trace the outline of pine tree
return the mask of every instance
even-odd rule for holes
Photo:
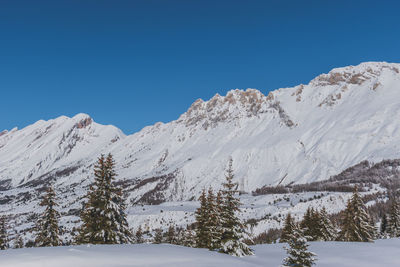
[[[172,225],[170,225],[168,229],[167,236],[167,243],[172,244],[176,244],[176,234],[175,227]]]
[[[217,224],[216,231],[214,238],[218,241],[214,243],[214,244],[217,249],[221,247],[221,242],[223,233],[223,229],[222,224],[223,226],[222,219],[222,215],[224,203],[224,198],[221,190],[219,190],[216,197],[215,207],[216,209],[216,226]]]
[[[344,212],[342,227],[339,237],[339,239],[343,241],[358,242],[372,242],[375,230],[370,224],[370,218],[367,212],[364,204],[356,188],[355,189],[351,199],[348,200],[346,209]]]
[[[154,244],[159,244],[163,243],[163,232],[161,228],[159,228],[155,229],[154,243],[153,241]]]
[[[391,205],[390,207],[388,224],[387,228],[389,228],[387,230],[391,238],[392,237],[399,237],[400,235],[400,215],[399,204],[396,198],[393,197],[391,201]]]
[[[184,230],[186,231],[183,231],[182,245],[184,246],[191,247],[196,247],[196,246],[193,233],[192,230],[188,229]]]
[[[336,239],[336,234],[337,236],[336,230],[330,219],[328,215],[325,207],[323,207],[319,213],[319,218],[320,220],[318,224],[320,228],[318,232],[320,233],[321,240],[326,241],[332,241]]]
[[[288,243],[289,247],[285,247],[286,252],[287,250],[288,257],[283,260],[284,266],[299,267],[310,267],[315,264],[315,254],[308,251],[308,247],[307,240],[303,235],[301,230],[296,226],[291,230],[293,230],[289,237]]]
[[[313,207],[308,207],[308,208],[304,216],[302,221],[300,222],[300,226],[302,230],[304,235],[307,239],[309,241],[314,241],[318,240],[321,235],[319,232],[319,227],[318,223],[320,222],[320,218],[319,213],[312,208]]]
[[[220,247],[221,235],[221,225],[220,210],[218,206],[217,207],[218,204],[213,192],[212,188],[210,187],[208,191],[207,200],[207,208],[208,218],[206,222],[206,231],[208,232],[209,238],[207,247],[211,250],[217,249]]]
[[[141,226],[140,225],[135,234],[136,243],[138,243],[139,244],[144,242],[143,238],[143,234]]]
[[[285,220],[284,226],[282,230],[281,236],[279,242],[283,243],[284,242],[288,242],[290,237],[293,232],[293,230],[295,227],[295,222],[290,213],[288,213]]]
[[[182,231],[182,236],[181,245],[187,247],[196,247],[195,240],[192,230],[191,231],[188,227]]]
[[[59,235],[59,228],[58,221],[60,216],[58,211],[55,209],[58,205],[56,202],[56,196],[54,191],[51,185],[47,190],[46,194],[41,201],[40,206],[45,207],[44,212],[38,222],[37,229],[38,232],[35,240],[36,246],[40,247],[44,247],[61,246],[61,241]]]
[[[5,216],[1,216],[0,219],[0,250],[4,250],[8,248],[8,242],[7,231],[6,222],[6,218]]]
[[[209,214],[207,206],[207,198],[205,189],[203,189],[202,193],[199,198],[200,203],[200,207],[196,210],[195,214],[196,220],[196,238],[195,236],[196,243],[196,247],[201,248],[208,248],[210,243],[210,234],[207,227],[207,223],[209,218]]]
[[[380,227],[380,233],[382,237],[385,237],[387,232],[388,224],[387,215],[385,214],[383,214]]]
[[[24,242],[20,234],[17,234],[14,242],[14,248],[16,249],[25,247],[24,246]]]
[[[115,163],[111,154],[109,154],[106,159],[102,154],[96,164],[94,170],[95,182],[91,187],[88,196],[88,200],[82,213],[81,218],[83,222],[76,243],[107,244],[124,244],[133,242],[132,234],[129,229],[125,212],[125,204],[123,200],[121,189],[116,187],[114,181],[116,176],[115,169]]]
[[[232,165],[232,160],[230,158],[226,175],[226,181],[223,185],[222,193],[223,199],[221,210],[221,224],[222,228],[221,245],[220,252],[236,256],[254,255],[252,251],[246,244],[241,241],[242,235],[244,231],[244,226],[240,221],[236,214],[240,209],[241,204],[239,199],[236,195],[238,194],[238,184],[233,182],[234,175]]]

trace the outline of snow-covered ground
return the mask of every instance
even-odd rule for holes
[[[250,266],[280,266],[283,259],[286,255],[282,244],[260,245],[254,247],[256,255],[242,258],[238,258],[223,254],[208,251],[204,249],[198,249],[168,245],[140,244],[142,245],[117,245],[79,246],[47,248],[12,249],[0,252],[0,266],[5,267],[78,267],[103,267],[151,266],[174,267],[217,266],[221,267]],[[379,240],[374,243],[317,242],[311,242],[310,250],[316,253],[318,260],[316,266],[335,267],[357,266],[370,267],[400,266],[400,239],[390,239],[386,240]]]

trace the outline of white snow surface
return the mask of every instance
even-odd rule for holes
[[[2,267],[71,267],[103,267],[152,266],[175,267],[206,267],[218,266],[222,267],[249,266],[260,266],[275,267],[280,266],[286,255],[282,244],[260,245],[255,246],[255,255],[239,258],[203,249],[198,249],[169,245],[140,244],[142,245],[100,245],[42,248],[9,249],[0,253],[0,263]],[[399,253],[400,239],[389,239],[387,240],[378,240],[374,243],[317,242],[311,242],[309,250],[317,254],[316,266],[333,267],[354,267],[358,266],[369,267],[386,267],[400,266],[400,258]]]

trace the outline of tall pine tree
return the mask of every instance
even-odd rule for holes
[[[320,221],[320,216],[318,212],[313,209],[315,208],[309,207],[308,207],[302,221],[300,222],[300,226],[304,235],[308,241],[314,241],[319,240],[319,239],[321,235],[319,231],[320,229],[319,225]]]
[[[210,240],[210,234],[208,230],[208,226],[209,214],[207,204],[207,197],[205,189],[203,189],[202,193],[199,198],[200,203],[200,207],[196,210],[195,214],[196,220],[196,238],[195,236],[196,243],[196,247],[201,248],[209,248]]]
[[[8,240],[7,231],[6,222],[6,218],[5,216],[1,216],[0,219],[0,250],[4,250],[8,248]]]
[[[340,241],[361,242],[373,242],[373,238],[375,234],[375,230],[373,226],[371,226],[369,214],[367,213],[366,208],[356,188],[355,189],[352,196],[348,201],[344,213],[342,227],[339,237]]]
[[[61,245],[61,241],[59,235],[59,228],[58,221],[60,216],[58,211],[55,209],[58,205],[55,200],[56,200],[56,196],[53,188],[50,186],[47,190],[46,194],[41,201],[40,206],[45,207],[44,213],[43,213],[38,222],[37,229],[37,235],[35,240],[36,246],[41,247],[48,247],[57,246]]]
[[[288,213],[285,220],[284,226],[282,230],[281,235],[279,242],[283,243],[284,242],[288,242],[290,237],[293,232],[293,229],[296,227],[295,222],[290,213]]]
[[[221,224],[222,228],[221,245],[220,252],[236,256],[254,255],[252,251],[245,243],[241,241],[243,232],[244,232],[244,227],[237,216],[236,213],[240,211],[240,206],[241,204],[239,198],[237,197],[238,191],[238,184],[233,182],[234,175],[232,166],[233,162],[231,158],[228,164],[228,168],[226,172],[226,181],[223,185],[222,193],[223,201],[221,208]]]
[[[208,248],[211,250],[217,249],[220,247],[221,237],[222,236],[221,231],[221,227],[220,208],[218,207],[218,203],[216,198],[211,187],[210,187],[208,191],[207,200],[207,208],[208,218],[206,223],[206,227],[209,235],[209,241]]]
[[[386,238],[387,236],[387,230],[388,222],[386,213],[384,213],[382,217],[382,218],[380,226],[380,233],[381,237],[382,237]]]
[[[396,198],[394,196],[391,200],[391,204],[389,214],[389,218],[387,228],[387,233],[388,231],[390,237],[399,237],[400,235],[400,215],[399,204]]]
[[[114,182],[116,175],[115,170],[115,163],[111,154],[109,154],[106,159],[102,154],[94,167],[94,173],[95,179],[94,183],[90,188],[88,195],[88,200],[81,215],[83,223],[80,229],[77,239],[77,243],[106,244],[124,244],[133,242],[132,234],[127,223],[125,211],[125,204],[122,195],[122,190],[115,186]]]
[[[336,239],[337,233],[337,232],[329,217],[325,207],[323,207],[319,213],[319,220],[318,226],[320,227],[319,231],[320,235],[320,239],[324,241],[332,241]]]

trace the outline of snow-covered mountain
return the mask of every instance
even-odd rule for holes
[[[204,188],[210,186],[218,188],[224,178],[224,171],[228,158],[232,155],[236,178],[242,191],[250,192],[262,186],[295,183],[303,183],[322,180],[364,160],[375,162],[390,158],[400,158],[400,64],[380,62],[367,62],[360,65],[334,69],[313,79],[309,84],[275,90],[266,95],[255,89],[229,91],[225,96],[216,95],[208,101],[196,100],[190,108],[175,121],[149,126],[134,134],[127,136],[114,126],[105,126],[95,123],[88,115],[79,114],[72,118],[62,117],[47,121],[39,121],[21,130],[16,129],[0,132],[0,204],[0,210],[21,213],[34,210],[42,187],[52,183],[59,193],[63,208],[77,210],[91,180],[93,164],[101,153],[112,153],[117,163],[118,178],[128,194],[130,203],[140,202],[155,203],[191,200]]]

